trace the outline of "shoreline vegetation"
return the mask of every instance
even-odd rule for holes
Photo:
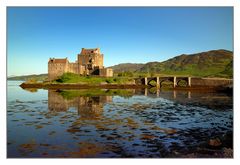
[[[152,86],[148,86],[135,83],[134,77],[109,77],[87,76],[81,76],[76,74],[70,73],[65,73],[57,79],[53,81],[42,81],[42,82],[31,79],[25,82],[24,82],[20,85],[23,89],[32,88],[53,89],[90,89],[94,88],[105,89],[127,89],[148,88]],[[207,90],[207,91],[211,90],[225,92],[232,93],[232,86],[225,86],[219,85],[220,86],[201,85],[203,86],[195,85],[190,86],[192,87],[188,87],[183,83],[173,89],[172,84],[171,82],[164,82],[163,87],[161,87],[165,89],[184,90]],[[152,88],[156,88],[154,83],[153,81]],[[219,81],[223,80],[220,77]]]

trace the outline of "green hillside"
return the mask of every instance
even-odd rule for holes
[[[49,74],[41,74],[37,75],[33,74],[34,75],[26,75],[20,76],[8,77],[7,80],[18,80],[25,81],[33,79],[37,81],[42,81],[46,80],[46,79],[48,75]]]
[[[183,54],[170,59],[163,62],[151,62],[144,64],[133,64],[129,63],[125,64],[121,64],[113,66],[112,67],[115,73],[125,72],[129,71],[134,72],[134,76],[146,74],[147,75],[155,74],[164,75],[180,75],[206,77],[224,77],[231,78],[233,75],[233,54],[231,51],[223,50],[213,50],[211,51],[205,52],[187,55]]]
[[[224,71],[218,74],[219,76],[224,75],[228,75],[229,77],[233,77],[233,61],[232,61],[225,67]]]
[[[127,72],[134,72],[143,67],[145,65],[141,63],[123,63],[109,67],[112,68],[114,71],[114,73]]]
[[[163,74],[180,75],[202,76],[205,77],[211,76],[232,77],[233,73],[232,72],[232,68],[233,54],[231,51],[223,50],[211,50],[213,51],[204,52],[195,54],[187,55],[184,54],[170,59],[166,61],[162,62],[151,62],[146,64],[141,68],[137,71],[140,72],[144,72],[142,73],[151,72]]]

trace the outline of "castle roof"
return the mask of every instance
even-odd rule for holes
[[[100,54],[100,49],[99,48],[95,48],[89,49],[82,48],[82,50],[80,54],[86,55],[87,54],[92,54],[92,53],[96,54]]]
[[[92,48],[88,49],[86,48],[82,48],[82,50],[90,51],[97,50],[100,48]]]

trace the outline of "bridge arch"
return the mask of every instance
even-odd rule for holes
[[[147,83],[147,85],[151,86],[152,87],[158,86],[157,85],[157,79],[155,78],[150,78]],[[151,84],[154,83],[156,84]]]
[[[171,77],[147,77],[135,79],[135,83],[137,84],[141,83],[140,84],[147,86],[155,87],[159,88],[159,87],[161,88],[162,87],[164,82],[171,82],[173,84],[173,88],[177,87],[175,86],[180,86],[180,82],[185,82],[184,86],[189,86],[190,88],[191,84],[191,77],[178,77],[175,76]]]
[[[191,86],[191,77],[177,77],[176,80],[176,85],[179,86],[181,85],[181,82],[184,82],[184,86],[186,87]]]
[[[163,78],[165,79],[161,79],[160,82],[160,89],[162,87],[164,82],[171,82],[174,86],[174,81],[170,78]]]
[[[184,79],[181,79],[177,80],[177,81],[176,85],[179,86],[181,85],[181,82],[185,84],[183,85],[187,87],[188,85],[188,80]]]

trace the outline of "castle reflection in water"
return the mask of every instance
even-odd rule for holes
[[[67,93],[71,96],[73,96],[71,98],[67,98],[59,92],[55,90],[50,90],[49,88],[48,93],[48,107],[49,111],[61,112],[65,112],[69,110],[69,108],[73,107],[77,109],[79,115],[85,114],[90,115],[98,115],[102,114],[103,110],[104,104],[112,102],[114,94],[115,95],[119,95],[114,92],[111,91],[113,90],[107,90],[112,94],[108,95],[97,95],[93,95],[90,93],[88,93],[81,97],[81,89],[76,92],[80,95],[73,95],[76,90],[74,91],[68,90],[67,89]],[[127,90],[128,96],[139,95],[144,95],[150,97],[159,97],[159,91],[153,90],[155,91],[150,91],[150,90],[146,88],[147,89],[129,89]],[[161,93],[161,96],[169,99],[173,99],[176,98],[176,91],[171,91],[170,93],[168,92]],[[188,99],[190,95],[191,96],[188,91]],[[104,93],[102,90],[100,91]]]
[[[101,116],[103,112],[105,104],[113,102],[113,96],[117,95],[121,96],[122,92],[111,90],[103,91],[105,90],[100,90],[102,95],[95,95],[89,91],[89,92],[79,90],[75,91],[67,91],[67,94],[72,97],[65,97],[59,92],[55,90],[50,90],[49,88],[48,93],[48,107],[49,111],[62,112],[66,112],[72,107],[78,111],[78,115],[95,116]],[[224,105],[232,102],[232,98],[223,93],[219,93],[203,92],[199,91],[195,92],[187,91],[178,91],[172,90],[166,91],[146,89],[127,89],[129,90],[124,89],[125,93],[124,93],[123,97],[125,97],[127,92],[127,97],[139,95],[143,95],[147,97],[159,97],[176,102],[183,104],[188,103],[198,103],[198,106],[208,106],[210,105],[216,109],[221,108],[222,103]],[[219,102],[219,98],[221,98],[221,105]],[[99,92],[94,91],[99,94]],[[84,95],[80,94],[84,93]]]
[[[112,101],[112,97],[114,96],[93,96],[89,97],[85,96],[78,96],[71,99],[67,99],[65,98],[60,94],[54,90],[48,90],[48,107],[49,111],[63,112],[68,110],[69,108],[73,107],[77,109],[78,113],[79,114],[94,115],[101,115],[103,111],[103,107],[105,103],[113,102]]]

